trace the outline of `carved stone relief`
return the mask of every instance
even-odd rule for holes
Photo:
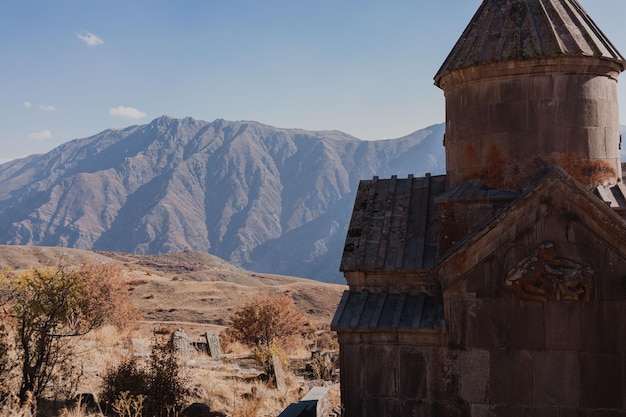
[[[588,266],[568,259],[557,257],[554,245],[550,243],[543,243],[530,256],[524,259],[508,272],[505,282],[505,287],[521,300],[544,302],[555,300],[576,300],[587,302],[593,298],[596,275],[595,271]]]

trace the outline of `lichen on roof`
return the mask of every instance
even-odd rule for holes
[[[576,0],[484,0],[474,16],[434,78],[438,86],[441,78],[447,72],[475,65],[512,60],[527,60],[565,56],[586,56],[606,59],[626,64],[622,56],[597,26],[582,7]]]

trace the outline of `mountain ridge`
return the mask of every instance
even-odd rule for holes
[[[443,125],[434,125],[398,139],[364,141],[339,131],[313,131],[278,128],[251,121],[232,122],[221,119],[209,122],[189,118],[177,119],[163,115],[147,124],[106,130],[95,135],[66,143],[43,155],[34,155],[0,164],[0,243],[54,246],[145,254],[191,250],[210,253],[242,267],[260,272],[306,277],[329,282],[343,282],[338,267],[358,180],[379,176],[443,173]]]

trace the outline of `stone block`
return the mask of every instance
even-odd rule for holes
[[[595,301],[583,305],[582,314],[582,350],[585,352],[596,353],[618,352],[621,346],[623,348],[626,343],[624,332],[626,321],[626,310],[623,302],[603,301]]]
[[[484,404],[472,404],[470,407],[471,417],[495,417],[496,415],[490,408],[488,405]]]
[[[523,301],[511,298],[505,300],[506,316],[506,346],[511,349],[536,349],[540,350],[545,349],[544,303],[528,301]]]
[[[497,350],[490,353],[490,403],[495,405],[524,406],[528,407],[532,405],[533,388],[532,387],[532,357],[529,351],[525,350]]]
[[[423,401],[405,401],[398,405],[398,411],[396,415],[401,416],[425,416],[430,415],[430,403]]]
[[[474,272],[467,276],[467,291],[471,293],[475,293],[478,298],[498,296],[502,286],[501,281],[493,278],[502,274],[493,270],[498,268],[493,261],[481,264]]]
[[[581,407],[586,408],[624,409],[624,388],[623,359],[621,354],[580,353],[581,377]]]
[[[350,416],[375,417],[386,416],[390,416],[394,415],[395,401],[391,398],[379,398],[381,397],[372,398],[370,397],[363,401],[362,406],[363,408],[357,413],[345,414]]]
[[[524,417],[522,407],[517,406],[505,405],[500,405],[492,407],[493,417]]]
[[[622,417],[626,416],[626,411],[622,410],[589,410],[584,417]]]
[[[469,331],[467,335],[467,347],[492,349],[505,346],[506,336],[505,304],[503,299],[490,299],[479,299],[472,301],[468,301],[468,306],[467,311]]]
[[[392,345],[370,345],[364,347],[365,379],[364,384],[364,388],[371,396],[390,397],[397,395],[396,382],[396,372],[402,365],[397,363],[396,354],[397,347]],[[342,377],[344,373],[342,369]]]
[[[545,317],[545,326],[546,350],[580,350],[581,346],[581,308],[579,302],[571,301],[554,301],[546,303],[544,307]]]
[[[310,408],[315,408],[315,417],[324,417],[329,415],[330,409],[330,402],[328,396],[328,387],[314,387],[299,401],[306,404],[310,404]]]
[[[361,415],[362,402],[361,401],[361,390],[363,378],[364,367],[362,363],[362,349],[361,345],[351,344],[342,344],[340,352],[341,386],[341,392],[342,402],[345,408],[346,415]]]
[[[488,350],[471,350],[469,351],[461,351],[458,355],[453,367],[453,372],[458,375],[458,394],[462,400],[472,404],[477,403],[487,403],[489,394],[490,358]]]
[[[547,409],[551,407],[577,407],[580,402],[580,369],[578,351],[538,351],[533,353],[533,406],[538,409]]]
[[[560,408],[559,411],[559,417],[587,417],[587,412],[578,408]]]
[[[558,408],[548,408],[536,407],[534,408],[529,408],[523,409],[522,413],[523,417],[560,417],[559,410]]]
[[[219,334],[215,333],[207,332],[206,336],[208,348],[208,352],[211,357],[215,359],[221,359],[221,347],[219,338]]]
[[[621,301],[626,300],[626,286],[622,284],[623,271],[626,266],[624,260],[610,248],[602,245],[588,248],[594,252],[589,253],[590,259],[596,259],[600,261],[597,266],[594,265],[598,276],[603,278],[597,282],[597,295],[599,300],[616,301]]]
[[[277,390],[282,394],[285,394],[287,391],[286,377],[285,372],[282,365],[281,359],[276,355],[272,355],[272,364],[274,372],[275,381]]]
[[[408,400],[418,400],[427,398],[427,364],[425,359],[423,353],[413,349],[402,349],[399,354],[398,374],[399,390],[400,398]]]

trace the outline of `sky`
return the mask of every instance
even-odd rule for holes
[[[433,78],[482,0],[109,0],[0,0],[0,162],[47,151],[69,140],[91,136],[106,129],[145,124],[162,115],[201,119],[252,120],[278,127],[317,130],[340,130],[364,140],[397,138],[445,120],[443,92],[433,85]],[[626,0],[578,0],[621,53],[626,55]],[[626,125],[626,80],[618,84],[621,123]]]

